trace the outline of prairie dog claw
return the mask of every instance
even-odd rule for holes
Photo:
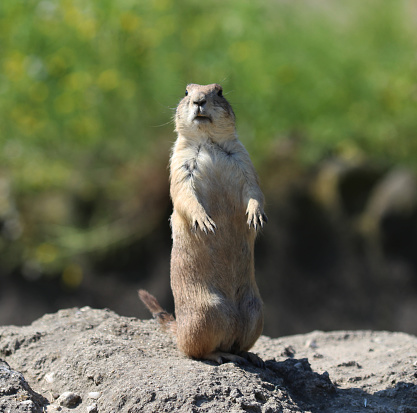
[[[194,231],[198,231],[198,228],[206,234],[210,232],[215,233],[216,227],[217,229],[215,222],[206,214],[201,214],[201,215],[193,220],[193,224],[192,226]]]
[[[262,228],[267,223],[268,219],[261,206],[258,201],[254,199],[249,199],[248,206],[246,212],[247,217],[248,215],[247,223],[250,229],[253,225],[253,229],[258,230],[258,226]]]

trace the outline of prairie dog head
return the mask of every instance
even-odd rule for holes
[[[177,108],[175,117],[176,127],[175,131],[186,138],[199,139],[210,138],[216,141],[233,138],[235,135],[235,116],[231,106],[223,95],[222,87],[217,84],[203,85],[193,84],[189,84],[186,89],[185,96],[180,102]]]

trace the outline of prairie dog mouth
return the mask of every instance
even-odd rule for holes
[[[198,113],[194,118],[195,121],[200,122],[212,122],[212,120],[210,116],[201,114],[202,113]]]

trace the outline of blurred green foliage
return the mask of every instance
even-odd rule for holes
[[[194,0],[1,0],[0,5],[0,175],[0,217],[9,235],[0,242],[0,249],[17,258],[12,267],[22,260],[34,266],[61,268],[67,257],[127,239],[144,224],[142,220],[137,225],[119,224],[120,219],[141,209],[141,195],[152,182],[152,164],[166,163],[170,144],[175,138],[171,121],[174,109],[187,83],[222,83],[237,115],[239,134],[258,164],[277,141],[294,139],[299,143],[296,155],[300,162],[314,163],[331,154],[342,156],[415,164],[417,151],[417,53],[417,8],[414,2],[403,0],[296,1],[244,0],[199,2]],[[74,208],[74,198],[84,204],[95,203],[85,220]]]

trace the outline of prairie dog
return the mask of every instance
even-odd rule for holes
[[[264,198],[259,186],[256,173],[247,151],[237,137],[235,126],[235,116],[231,106],[223,95],[221,86],[217,84],[204,85],[188,84],[184,97],[177,107],[175,120],[178,137],[173,147],[170,163],[170,192],[173,203],[173,212],[171,218],[173,244],[171,258],[171,284],[175,305],[175,319],[164,311],[153,296],[143,290],[139,290],[139,296],[162,325],[168,327],[175,333],[178,348],[191,358],[212,360],[221,363],[225,360],[241,362],[247,360],[262,366],[262,360],[248,351],[261,334],[263,326],[263,305],[255,279],[254,268],[254,244],[257,230],[268,221],[263,209]]]

